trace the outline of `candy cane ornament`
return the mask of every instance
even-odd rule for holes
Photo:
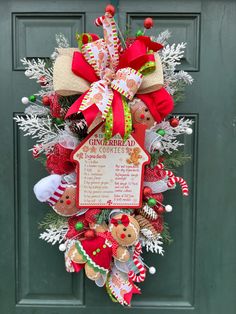
[[[103,25],[103,22],[105,18],[105,16],[103,16],[96,18],[96,20],[94,22],[94,24],[98,27]]]
[[[170,180],[169,178],[167,185],[172,188],[175,183],[179,183],[181,187],[182,193],[184,196],[188,196],[189,192],[188,186],[186,182],[183,178],[179,177],[177,177],[173,176],[175,177],[170,177]]]
[[[142,282],[145,280],[146,276],[146,269],[142,263],[140,262],[139,257],[142,251],[142,248],[140,242],[138,242],[135,247],[134,253],[133,256],[133,260],[135,265],[138,269],[139,271],[139,275],[137,275],[133,272],[135,271],[130,271],[128,274],[129,279],[136,282]]]
[[[162,170],[164,174],[165,175],[169,177],[174,177],[174,176],[173,172],[168,170],[164,170],[164,164],[163,163],[159,163],[158,165],[157,163],[156,169],[158,170]]]

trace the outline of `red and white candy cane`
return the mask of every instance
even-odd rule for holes
[[[168,170],[164,170],[164,164],[163,163],[159,163],[156,165],[156,169],[158,170],[162,170],[164,174],[165,175],[169,177],[174,177],[174,176],[173,172]]]
[[[139,257],[142,251],[142,248],[140,242],[138,242],[135,247],[134,253],[133,256],[133,260],[135,265],[138,269],[139,271],[139,275],[137,275],[133,272],[135,271],[130,271],[128,274],[129,279],[136,282],[142,282],[145,280],[146,274],[146,269],[142,263],[140,262]]]
[[[103,16],[96,18],[96,20],[94,22],[95,25],[98,26],[98,27],[103,25],[103,22],[105,18],[105,16]]]
[[[179,177],[177,177],[173,176],[175,177],[170,177],[167,184],[169,188],[170,187],[174,186],[175,183],[179,183],[181,187],[182,193],[184,196],[188,196],[189,192],[187,183],[186,182],[183,178]]]

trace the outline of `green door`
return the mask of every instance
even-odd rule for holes
[[[158,265],[158,272],[156,276],[148,279],[142,286],[142,295],[135,299],[131,309],[124,309],[119,305],[113,304],[105,292],[84,278],[83,274],[71,275],[64,270],[63,254],[58,254],[58,247],[53,247],[38,239],[39,233],[37,223],[44,215],[47,209],[35,199],[31,188],[45,173],[38,163],[34,162],[28,150],[32,143],[18,131],[12,120],[15,113],[24,111],[20,99],[37,91],[37,86],[26,78],[20,61],[22,57],[33,58],[50,56],[54,46],[55,33],[63,32],[74,46],[74,31],[84,31],[97,32],[98,30],[93,24],[94,19],[102,13],[107,1],[89,0],[85,1],[79,0],[56,1],[0,0],[0,63],[1,127],[1,199],[0,224],[1,232],[0,285],[0,314],[58,314],[81,313],[119,313],[127,311],[138,314],[145,313],[173,314],[177,313],[216,314],[234,314],[236,310],[236,252],[235,247],[236,221],[234,195],[236,173],[234,167],[235,160],[236,110],[236,63],[235,59],[236,43],[235,31],[236,9],[236,1],[139,0],[110,1],[119,6],[118,17],[123,26],[127,24],[134,31],[141,27],[144,16],[153,16],[156,25],[152,30],[153,35],[167,28],[172,32],[172,42],[188,41],[188,46],[185,58],[181,69],[190,71],[195,80],[194,86],[188,88],[185,101],[176,108],[176,112],[187,116],[194,120],[194,135],[186,138],[185,152],[192,154],[192,160],[182,169],[183,175],[190,183],[191,196],[184,200],[176,193],[172,193],[175,205],[175,209],[168,219],[175,242],[166,251],[165,257],[148,255],[147,262],[151,265]]]

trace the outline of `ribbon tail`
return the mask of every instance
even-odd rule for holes
[[[118,52],[119,44],[119,40],[117,32],[117,28],[116,26],[115,19],[108,13],[106,13],[103,20],[102,25],[103,23],[104,40],[105,40],[110,57],[110,68],[116,69],[118,65],[119,61],[119,50]]]
[[[88,92],[87,90],[87,92],[80,96],[71,106],[67,112],[66,116],[65,117],[66,119],[70,117],[71,115],[80,113],[80,111],[83,115],[88,127],[93,123],[95,119],[98,115],[100,111],[99,110],[95,104],[92,105],[84,110],[81,110],[82,103]]]
[[[105,139],[108,140],[114,136],[114,135],[119,134],[124,140],[125,141],[127,140],[132,130],[132,121],[131,116],[130,109],[127,102],[125,97],[121,96],[118,92],[114,90],[114,95],[112,105],[109,109],[106,119],[105,126]]]
[[[88,92],[88,91],[86,92],[79,97],[71,106],[68,110],[66,115],[65,118],[66,119],[72,115],[78,113],[79,113],[82,102],[84,98]]]

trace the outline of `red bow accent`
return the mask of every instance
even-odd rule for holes
[[[115,225],[113,226],[118,226],[119,224],[123,224],[126,228],[129,224],[129,217],[126,215],[122,215],[121,219],[117,219],[113,218],[111,219],[111,223]]]
[[[102,23],[104,30],[104,39],[97,40],[83,45],[81,52],[75,52],[73,56],[72,67],[72,72],[76,75],[90,83],[90,88],[75,101],[69,109],[66,115],[66,118],[76,113],[82,112],[89,128],[94,121],[106,120],[105,128],[106,126],[105,136],[107,140],[116,134],[120,134],[122,138],[127,139],[132,130],[131,123],[132,125],[130,110],[126,99],[132,100],[141,85],[143,75],[141,74],[145,69],[151,71],[155,69],[155,58],[153,53],[150,53],[150,48],[154,53],[163,47],[161,44],[152,42],[150,38],[146,36],[137,37],[133,44],[129,47],[121,54],[119,52],[119,46],[116,25],[113,17],[106,13]]]

